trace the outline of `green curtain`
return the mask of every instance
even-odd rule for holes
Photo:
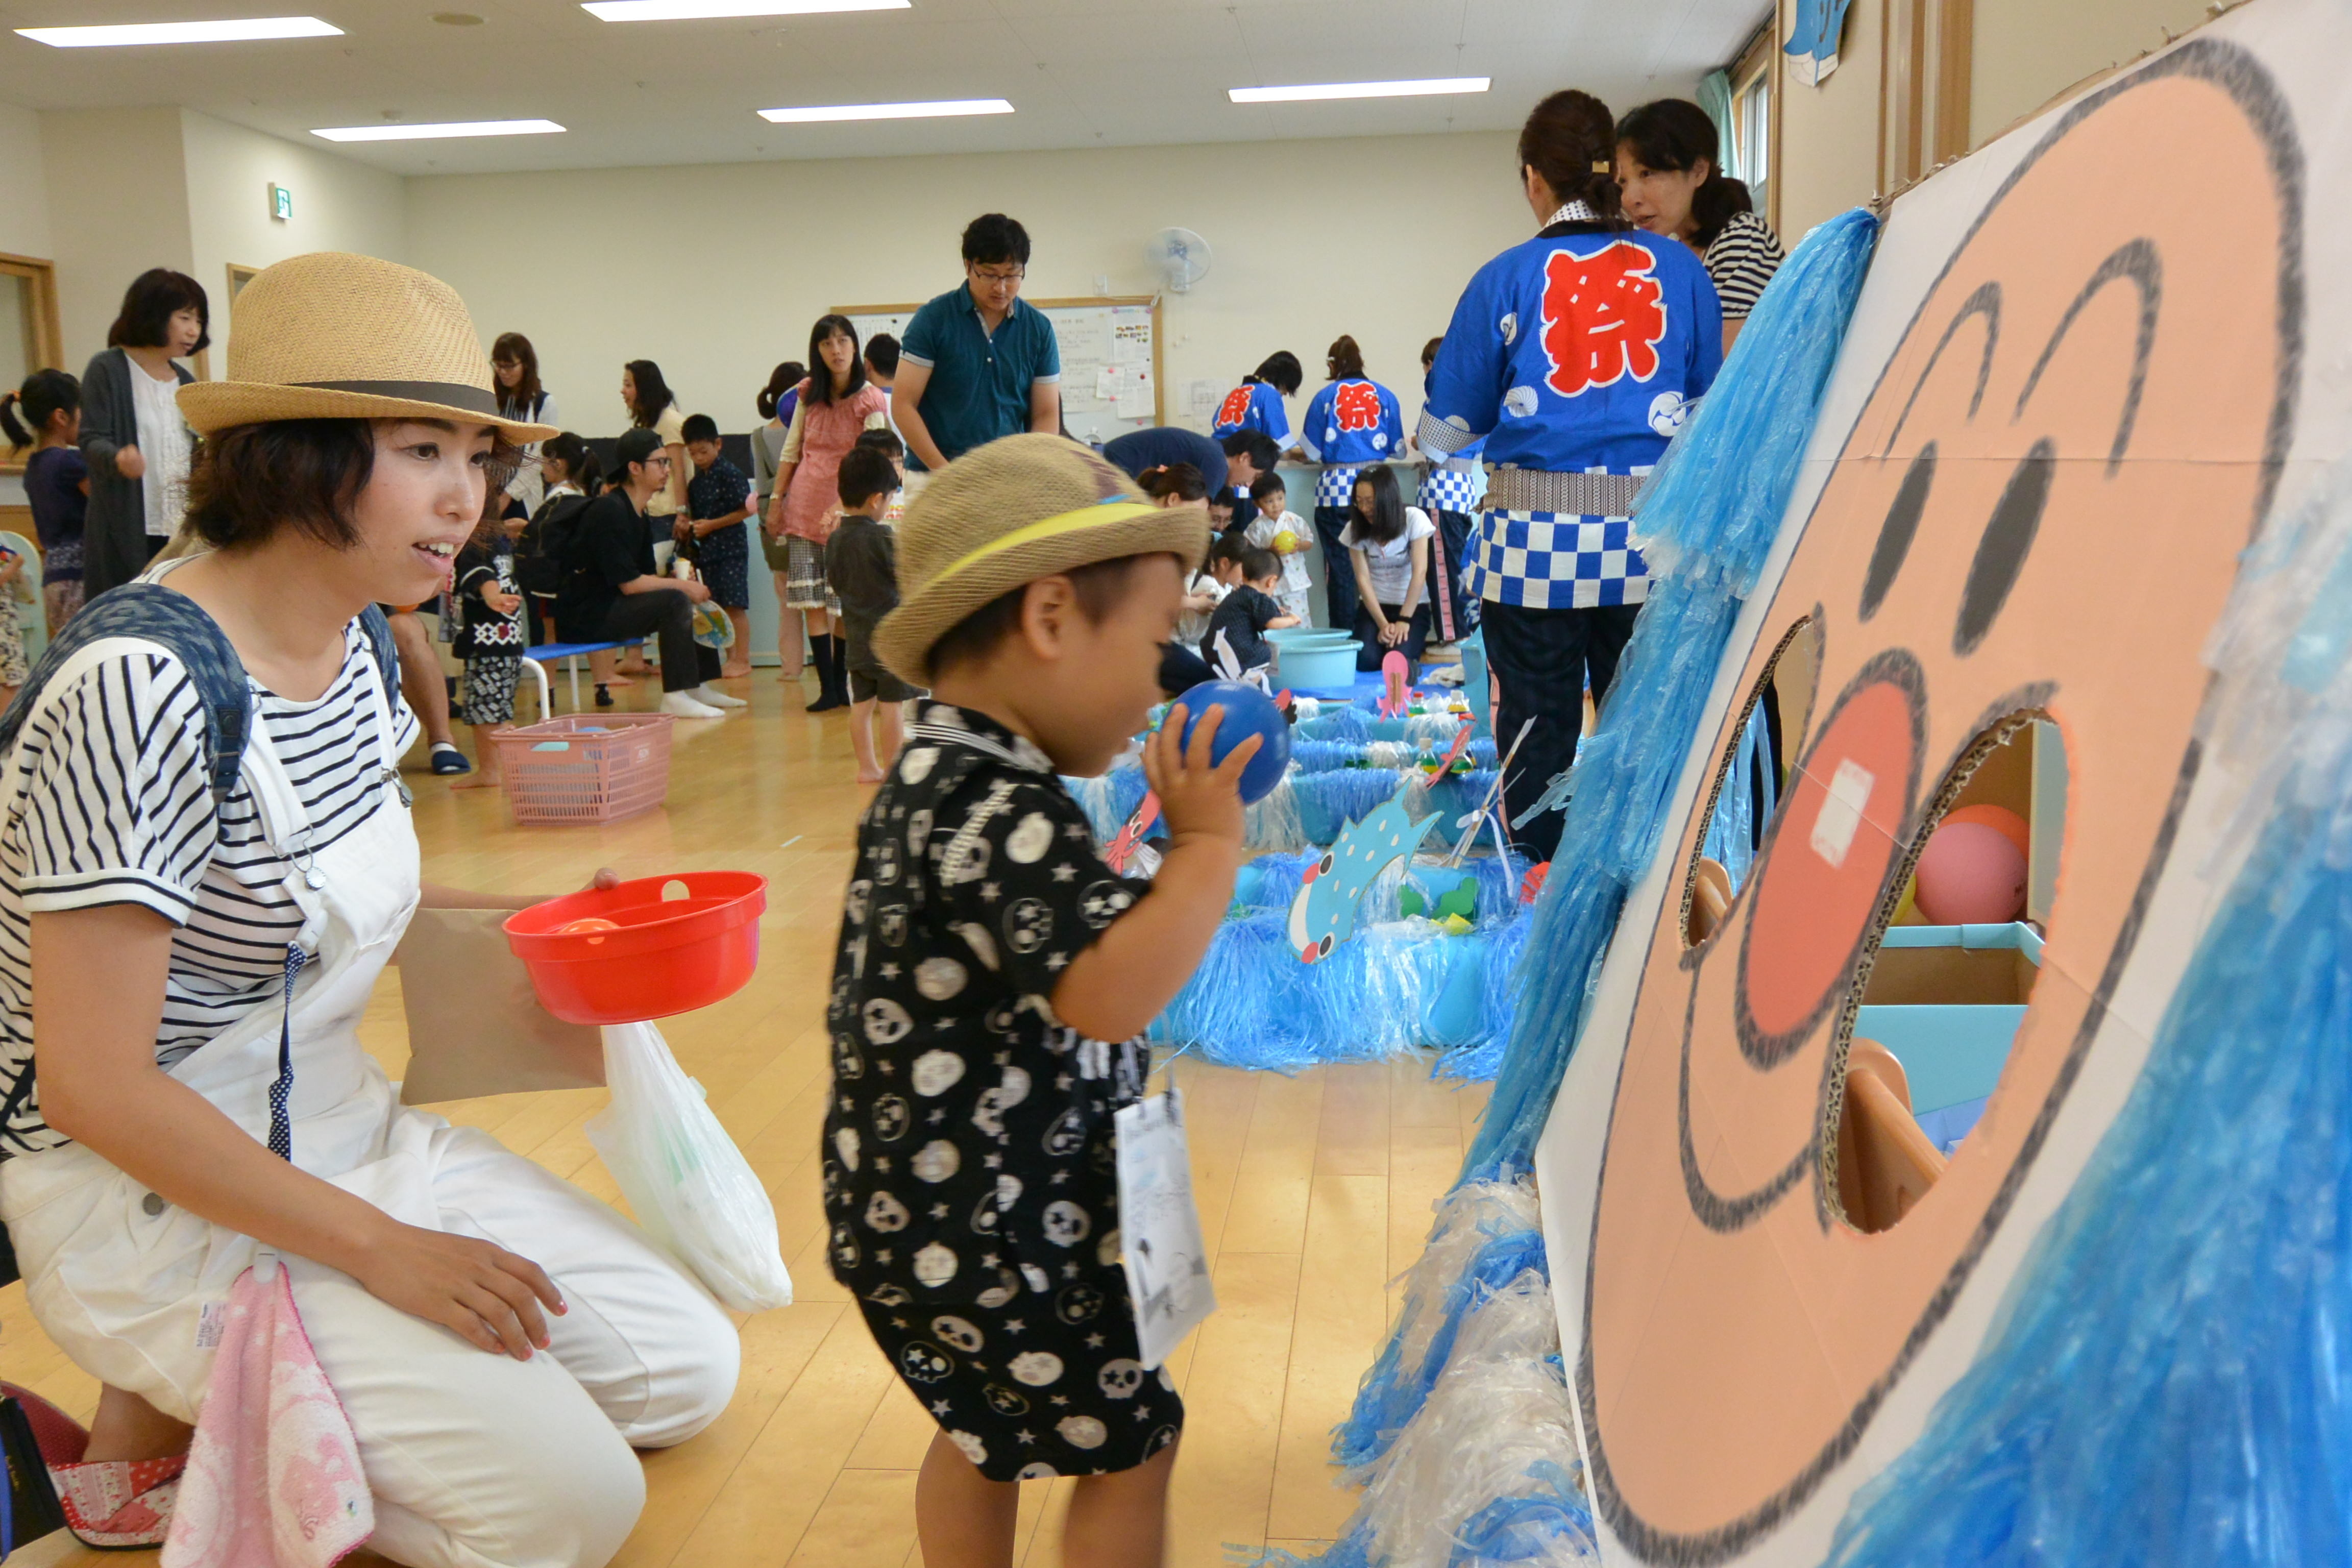
[[[1752,178],[1741,165],[1740,153],[1734,129],[1731,86],[1727,70],[1717,69],[1705,76],[1698,84],[1696,101],[1717,127],[1722,171],[1730,177],[1747,180]]]

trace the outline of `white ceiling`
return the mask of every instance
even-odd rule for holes
[[[310,129],[383,121],[431,121],[545,117],[568,126],[567,135],[342,145],[339,154],[406,174],[1510,130],[1545,91],[1585,87],[1620,110],[1649,97],[1688,92],[1699,75],[1726,61],[1769,11],[1770,0],[916,0],[912,10],[765,18],[619,24],[598,21],[572,0],[0,0],[5,27],[314,14],[345,29],[342,38],[66,51],[0,35],[0,100],[36,109],[179,105],[324,149]],[[1229,86],[1479,75],[1495,79],[1487,94],[1249,107],[1226,101]],[[1010,99],[1013,116],[772,127],[752,111],[775,105],[992,97]],[[1268,158],[1269,188],[1314,174],[1276,154]],[[480,16],[481,26],[451,26],[432,19],[449,11]]]

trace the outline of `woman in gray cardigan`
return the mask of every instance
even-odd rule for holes
[[[154,268],[133,281],[108,336],[109,346],[90,361],[84,374],[80,447],[90,471],[86,534],[85,593],[88,599],[137,577],[177,528],[194,441],[176,411],[176,388],[194,380],[192,372],[173,362],[208,346],[208,301],[203,287],[183,273]]]

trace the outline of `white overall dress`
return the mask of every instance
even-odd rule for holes
[[[368,819],[315,855],[305,849],[310,824],[257,711],[242,764],[270,842],[295,865],[286,887],[307,918],[299,939],[306,955],[289,1005],[274,995],[171,1070],[258,1141],[268,1142],[285,1025],[291,1065],[291,1161],[411,1225],[488,1239],[540,1264],[557,1283],[570,1311],[547,1317],[553,1348],[524,1363],[472,1347],[451,1331],[374,1300],[348,1275],[304,1258],[286,1258],[299,1310],[320,1361],[351,1415],[378,1514],[373,1551],[419,1568],[595,1568],[616,1552],[642,1510],[645,1481],[634,1447],[674,1445],[714,1421],[732,1394],[740,1353],[736,1330],[710,1297],[617,1213],[480,1132],[399,1104],[393,1086],[356,1036],[369,996],[419,900],[419,851],[394,766],[389,700],[369,659],[374,736],[383,787]],[[181,1419],[194,1421],[214,1356],[202,1332],[258,1248],[255,1241],[167,1204],[86,1147],[72,1144],[0,1162],[0,1203],[37,1321],[79,1367]],[[85,662],[156,645],[113,638],[87,649],[44,689],[44,703],[68,690]],[[0,786],[0,828],[17,830],[14,783]]]

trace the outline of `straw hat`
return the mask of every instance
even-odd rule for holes
[[[1035,580],[1093,563],[1137,554],[1172,552],[1191,570],[1205,556],[1210,540],[1206,509],[1202,502],[1161,508],[1138,496],[1126,475],[1085,447],[1056,435],[1031,433],[1003,437],[955,459],[913,499],[898,528],[897,560],[902,603],[880,621],[874,634],[874,651],[900,678],[922,686],[931,683],[930,649],[944,633],[994,599]]]
[[[556,428],[500,416],[489,364],[465,304],[447,284],[415,269],[354,253],[320,252],[291,258],[260,271],[236,294],[225,381],[196,383],[180,388],[178,402],[184,419],[201,435],[233,426],[303,418],[420,417],[490,424],[517,444],[541,441],[558,434]]]

